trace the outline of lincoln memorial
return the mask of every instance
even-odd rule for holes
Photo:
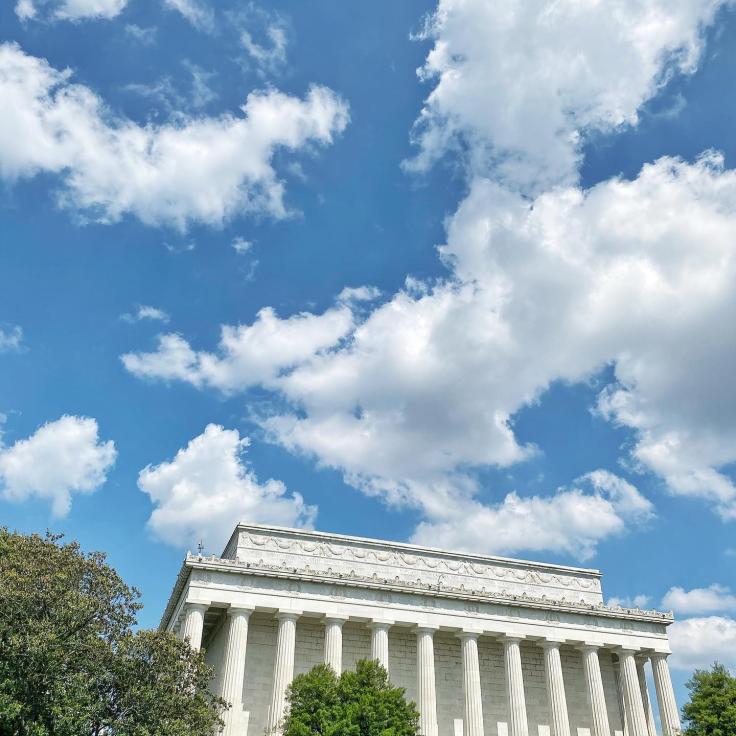
[[[405,688],[408,698],[417,702],[422,736],[658,736],[652,706],[659,708],[662,736],[675,736],[681,729],[667,662],[669,613],[607,606],[603,602],[600,573],[596,570],[434,549],[404,544],[309,531],[239,524],[221,556],[186,556],[160,625],[188,639],[192,646],[205,649],[206,659],[216,669],[212,688],[233,706],[225,715],[227,736],[263,736],[265,732],[277,733],[284,716],[286,689],[293,677],[324,661],[339,673],[364,657],[380,660],[394,684]]]

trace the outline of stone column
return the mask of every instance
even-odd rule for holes
[[[660,714],[663,736],[675,736],[681,732],[681,725],[668,665],[666,660],[667,654],[656,653],[651,655],[651,660]]]
[[[542,642],[548,700],[550,715],[552,736],[570,736],[570,729],[564,682],[560,654],[560,642],[549,640]]]
[[[183,629],[182,639],[188,640],[191,647],[196,650],[201,649],[204,620],[205,614],[209,607],[209,603],[187,603],[186,608]]]
[[[371,632],[371,658],[378,661],[388,673],[389,671],[389,657],[388,634],[389,629],[394,621],[379,620],[375,620],[370,624]]]
[[[295,646],[296,638],[296,621],[302,612],[288,611],[277,613],[278,624],[276,653],[272,689],[272,695],[267,724],[267,733],[280,733],[286,705],[286,691],[293,678]]]
[[[484,736],[482,700],[478,650],[477,642],[479,633],[475,632],[462,632],[459,636],[461,643],[463,674],[463,689],[465,706],[464,715],[464,725],[463,736]]]
[[[240,736],[243,732],[243,703],[242,698],[244,679],[248,630],[248,621],[253,609],[233,606],[228,610],[227,615],[229,620],[223,660],[221,697],[232,705],[224,714],[225,726],[223,732],[224,736]]]
[[[325,635],[324,658],[325,664],[329,665],[339,676],[342,671],[342,628],[346,618],[328,616],[324,618],[325,624]]]
[[[592,714],[592,736],[610,736],[610,729],[598,654],[598,647],[594,645],[586,645],[581,648],[587,695]]]
[[[645,668],[647,657],[636,657],[637,670],[643,707],[647,724],[648,736],[657,736],[655,722],[652,708],[649,696]]]
[[[642,701],[641,692],[633,650],[621,649],[618,652],[620,663],[620,675],[629,736],[648,736],[648,729]]]
[[[416,628],[417,640],[417,684],[418,708],[420,715],[420,736],[438,736],[438,727],[436,701],[435,674],[433,639],[434,628],[421,626]]]
[[[509,736],[529,736],[528,724],[525,700],[520,650],[520,638],[508,636],[503,639],[504,652],[506,688],[509,713]]]

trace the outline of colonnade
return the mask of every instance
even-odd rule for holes
[[[681,730],[678,711],[665,654],[640,652],[619,647],[611,647],[619,660],[619,674],[627,736],[657,736],[646,680],[644,665],[647,659],[651,660],[663,736],[677,736]],[[227,613],[228,618],[221,679],[222,697],[233,705],[226,715],[225,736],[243,736],[239,728],[245,670],[248,623],[252,608],[231,606]],[[296,643],[296,622],[303,612],[291,610],[277,613],[277,642],[270,705],[267,718],[268,732],[277,732],[284,716],[287,689],[293,678]],[[487,632],[466,629],[457,634],[461,653],[464,708],[463,736],[484,736],[482,689],[478,652],[478,637]],[[435,627],[417,625],[414,629],[417,639],[417,705],[420,715],[420,733],[424,736],[438,736],[434,646]],[[509,736],[530,736],[526,706],[520,644],[524,637],[498,634],[503,646]],[[533,643],[542,646],[551,736],[571,736],[560,650],[563,641],[536,638]],[[587,701],[591,712],[591,736],[611,736],[598,652],[602,645],[586,644],[578,647],[581,652]],[[338,673],[342,671],[342,631],[346,618],[327,615],[322,619],[325,625],[324,661]],[[182,635],[195,648],[201,647],[206,604],[188,603],[184,612]],[[371,622],[371,656],[389,671],[389,647],[388,632],[394,621],[378,619]]]

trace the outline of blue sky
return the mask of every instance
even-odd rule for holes
[[[239,518],[599,567],[607,599],[676,610],[673,665],[680,689],[690,670],[718,657],[735,668],[736,380],[736,176],[734,164],[736,9],[720,0],[618,0],[603,7],[569,2],[495,3],[478,0],[392,3],[209,3],[205,0],[25,0],[0,7],[0,236],[0,520],[23,531],[57,530],[108,553],[113,564],[143,592],[142,624],[155,626],[184,552],[200,540],[216,554]]]

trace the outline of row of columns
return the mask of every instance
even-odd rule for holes
[[[253,608],[232,606],[228,611],[228,624],[223,662],[221,696],[233,705],[226,713],[225,736],[236,736],[241,732],[242,702],[249,617]],[[616,649],[619,659],[619,676],[627,736],[657,736],[647,688],[643,658],[633,650]],[[272,692],[267,721],[268,732],[277,732],[284,717],[287,688],[293,679],[297,621],[302,611],[285,611],[277,613],[278,627]],[[438,736],[434,649],[434,634],[437,628],[420,626],[415,629],[417,640],[417,704],[420,715],[420,733],[424,736]],[[477,641],[482,632],[464,631],[458,634],[461,645],[464,710],[464,736],[484,736],[482,692]],[[509,716],[509,736],[529,736],[520,647],[521,637],[503,636],[506,691]],[[542,645],[550,718],[551,736],[571,736],[560,652],[561,641],[543,640]],[[597,645],[581,646],[586,692],[591,712],[591,736],[611,736]],[[677,736],[680,732],[680,720],[665,654],[652,654],[651,659],[663,736]],[[338,673],[342,671],[342,628],[347,618],[329,616],[324,619],[325,633],[324,661]],[[201,647],[204,618],[207,605],[188,603],[181,635],[195,648]],[[388,631],[394,621],[378,620],[371,623],[371,656],[389,671]]]

